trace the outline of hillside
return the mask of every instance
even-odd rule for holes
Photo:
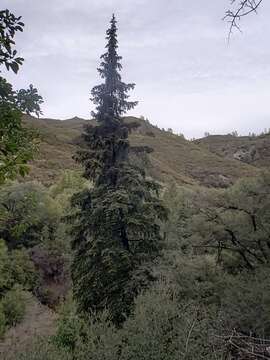
[[[151,161],[150,174],[162,182],[166,182],[173,179],[180,184],[200,184],[208,186],[225,187],[242,177],[256,175],[259,170],[254,166],[240,162],[232,158],[225,158],[214,153],[212,148],[208,149],[204,144],[188,141],[181,137],[159,129],[140,119],[129,117],[127,121],[138,121],[141,125],[131,136],[131,141],[132,145],[146,145],[151,147],[155,151],[150,155]],[[76,117],[65,121],[49,119],[38,119],[31,117],[25,117],[24,121],[28,126],[32,126],[37,129],[41,137],[40,151],[31,165],[31,171],[28,178],[36,179],[46,184],[51,184],[56,177],[60,174],[61,170],[68,169],[72,169],[79,166],[72,160],[72,156],[76,151],[83,126],[88,121]]]
[[[254,136],[238,136],[240,137],[229,135],[211,135],[201,139],[195,140],[194,143],[215,154],[227,159],[234,159],[259,167],[270,167],[270,134],[264,134],[266,135]]]

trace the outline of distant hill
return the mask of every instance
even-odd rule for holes
[[[193,142],[185,140],[184,138],[156,128],[146,121],[132,117],[128,117],[125,121],[135,121],[139,122],[141,126],[131,134],[131,141],[132,145],[146,145],[152,147],[154,151],[150,156],[151,164],[149,171],[151,175],[161,182],[167,182],[173,180],[180,184],[199,184],[207,186],[222,187],[226,187],[242,177],[255,175],[260,171],[256,166],[238,161],[231,156],[226,156],[218,150],[219,146],[213,146],[211,141],[211,146],[203,139]],[[79,140],[84,124],[91,120],[86,120],[75,117],[67,120],[39,119],[25,115],[24,119],[26,126],[31,126],[37,129],[41,136],[40,150],[35,159],[31,164],[31,171],[28,178],[32,179],[36,179],[46,184],[50,184],[58,177],[62,170],[78,168],[78,165],[73,161],[72,156],[78,147]],[[220,141],[226,145],[226,141]],[[219,139],[226,139],[226,136]],[[225,145],[219,147],[223,149]]]
[[[211,135],[201,139],[195,140],[194,143],[215,154],[227,159],[235,159],[254,166],[264,168],[270,168],[270,133],[258,136],[243,136],[221,135]]]

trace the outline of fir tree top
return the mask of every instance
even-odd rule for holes
[[[107,52],[101,56],[101,63],[98,71],[102,79],[104,79],[104,83],[94,87],[91,92],[91,99],[96,106],[96,112],[91,113],[97,121],[104,122],[111,122],[114,120],[119,120],[122,115],[127,111],[133,108],[137,105],[137,102],[130,102],[126,100],[129,98],[128,92],[134,88],[135,84],[131,83],[127,84],[122,82],[120,73],[122,66],[120,62],[122,58],[117,52],[118,45],[117,34],[117,22],[113,13],[110,23],[110,27],[106,32],[108,42],[106,46]]]

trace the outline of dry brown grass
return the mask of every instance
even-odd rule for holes
[[[135,118],[129,117],[126,121],[139,121],[142,126],[131,135],[131,143],[134,145],[147,145],[153,148],[155,152],[151,153],[152,167],[150,171],[152,175],[162,182],[167,182],[173,180],[180,184],[197,184],[220,187],[227,186],[242,177],[256,175],[259,171],[256,167],[240,162],[236,160],[228,159],[218,155],[207,149],[205,145],[197,144],[186,140],[179,136],[160,130],[145,122]],[[42,143],[41,141],[40,151],[35,160],[31,165],[31,171],[29,178],[38,180],[46,184],[51,184],[60,173],[61,170],[79,168],[72,159],[72,155],[76,152],[76,141],[79,137],[82,131],[83,125],[88,122],[82,119],[76,118],[64,121],[48,119],[38,119],[27,117],[25,120],[27,124],[36,128],[40,132]]]
[[[270,134],[265,134],[258,136],[240,136],[238,137],[230,135],[214,135],[210,136],[200,139],[196,140],[194,143],[213,153],[225,158],[229,159],[233,159],[233,155],[239,150],[247,150],[247,151],[252,149],[254,153],[254,157],[248,163],[257,167],[262,167],[269,168],[270,164]]]

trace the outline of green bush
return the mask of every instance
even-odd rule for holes
[[[14,284],[20,284],[24,289],[31,290],[35,287],[38,279],[38,275],[35,268],[34,264],[31,259],[29,255],[25,249],[15,250],[10,254],[10,261],[11,273],[12,279]]]
[[[2,304],[0,302],[0,339],[4,336],[6,329],[6,318],[4,313]]]
[[[44,240],[42,236],[44,228],[48,228],[48,237],[53,237],[56,228],[57,228],[61,214],[61,209],[56,202],[48,193],[47,189],[35,182],[27,182],[29,183],[12,184],[4,186],[0,192],[0,213],[1,217],[0,230],[0,235],[5,241],[9,249],[17,249],[23,247],[28,248],[40,243]]]
[[[6,293],[3,298],[2,297],[1,303],[6,320],[7,327],[8,326],[13,326],[20,322],[23,318],[25,313],[25,300],[23,292],[18,288],[14,288]]]
[[[76,312],[76,308],[73,302],[70,299],[60,310],[60,318],[58,323],[57,332],[55,336],[53,337],[53,341],[58,347],[63,348],[71,352],[73,352],[79,341],[85,331],[86,322],[81,319]]]
[[[233,276],[229,278],[225,287],[223,295],[221,299],[221,315],[224,331],[228,334],[232,333],[235,330],[240,333],[247,335],[251,334],[252,336],[269,339],[270,337],[270,269],[267,267],[262,267],[254,273],[250,273],[244,272],[237,276]]]
[[[0,299],[2,294],[13,286],[13,280],[11,275],[10,260],[8,252],[8,250],[4,241],[5,240],[0,239]]]
[[[9,349],[4,355],[4,360],[74,360],[71,355],[64,350],[58,348],[54,345],[47,339],[33,339],[32,343],[24,348],[14,352]]]
[[[31,260],[29,255],[26,250],[22,249],[9,252],[3,240],[0,240],[0,299],[6,292],[12,288],[17,284],[21,285],[24,289],[28,290],[32,290],[35,286],[38,280],[38,276],[33,263]]]
[[[215,315],[208,311],[206,307],[194,302],[180,302],[171,286],[165,282],[158,282],[156,286],[140,295],[136,301],[134,314],[127,319],[122,328],[118,329],[111,323],[106,312],[97,317],[93,315],[89,318],[79,319],[73,309],[65,313],[60,320],[57,334],[54,340],[56,345],[69,351],[75,360],[142,360],[173,360],[184,359],[188,360],[201,359],[213,360],[217,358],[221,359],[223,355],[223,346],[215,341],[211,333]]]
[[[127,320],[123,328],[123,338],[122,343],[125,344],[122,349],[121,360],[136,359],[159,360],[170,360],[183,359],[192,360],[221,358],[219,356],[222,349],[216,347],[212,339],[211,332],[212,319],[213,315],[208,311],[206,307],[192,301],[184,302],[180,302],[175,293],[173,287],[165,282],[160,282],[151,290],[146,292],[138,297],[135,310],[134,315]]]
[[[173,282],[175,291],[180,302],[181,301],[197,301],[201,304],[208,305],[212,304],[219,305],[220,302],[221,290],[224,285],[227,274],[218,266],[217,266],[215,257],[210,255],[190,256],[182,256],[178,253],[170,254],[167,265],[165,276]]]

